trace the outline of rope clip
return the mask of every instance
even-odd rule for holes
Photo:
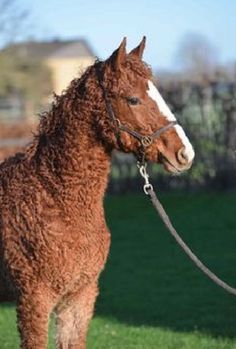
[[[147,164],[145,163],[141,165],[139,164],[141,163],[137,163],[137,166],[139,170],[140,174],[144,179],[145,182],[143,186],[144,193],[147,195],[149,195],[149,191],[152,191],[153,189],[152,183],[151,185],[149,182],[149,176],[146,170]]]

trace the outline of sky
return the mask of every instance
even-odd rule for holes
[[[103,59],[107,58],[117,47],[125,35],[128,40],[128,50],[136,46],[145,34],[147,38],[147,44],[144,56],[145,60],[156,69],[176,69],[178,48],[183,37],[189,32],[202,34],[218,49],[220,62],[224,63],[236,61],[236,0],[230,0],[122,0],[89,0],[85,1],[79,0],[43,0],[39,1],[25,0],[19,0],[19,4],[30,10],[34,22],[30,35],[39,39],[64,38],[64,39],[82,37],[86,38],[94,50],[96,55]]]

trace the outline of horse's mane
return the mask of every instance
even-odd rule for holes
[[[53,97],[53,101],[49,111],[45,111],[39,115],[40,119],[38,130],[39,135],[46,134],[50,134],[57,131],[64,126],[64,122],[68,119],[69,115],[79,111],[79,108],[85,96],[85,83],[90,76],[94,66],[89,66],[80,78],[76,78],[72,80],[69,86],[59,95],[54,93]]]
[[[132,84],[138,76],[148,79],[152,76],[150,66],[129,54],[123,68],[126,73],[124,78],[120,79],[121,73],[114,72],[111,68],[109,59],[103,62],[97,60],[94,65],[88,67],[81,77],[73,79],[68,87],[68,88],[63,91],[61,95],[54,95],[50,110],[41,113],[39,125],[33,141],[29,147],[27,153],[32,155],[37,151],[41,144],[45,144],[49,136],[52,136],[56,138],[63,137],[70,126],[70,132],[74,132],[71,127],[72,122],[74,125],[73,129],[75,130],[80,127],[79,123],[84,121],[90,117],[92,112],[104,110],[104,104],[102,92],[99,88],[97,72],[97,67],[103,71],[103,83],[115,94],[120,94],[125,88],[127,84]],[[129,81],[126,80],[129,75]]]
[[[112,72],[109,66],[109,60],[102,62],[97,60],[94,65],[88,67],[80,78],[74,78],[66,90],[64,90],[60,96],[54,94],[54,100],[50,110],[41,114],[40,118],[39,131],[41,133],[47,133],[59,126],[64,117],[68,117],[68,113],[78,112],[82,102],[87,102],[89,98],[95,98],[95,95],[98,94],[98,89],[94,89],[94,85],[98,88],[98,78],[96,75],[97,67],[99,64],[104,71],[104,84],[111,87],[110,85],[113,84],[113,87],[122,83],[119,80],[119,75]],[[149,66],[135,57],[131,56],[127,56],[127,60],[123,69],[132,72],[135,80],[135,75],[145,78],[150,78],[152,74]]]

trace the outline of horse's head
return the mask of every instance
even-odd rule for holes
[[[178,124],[175,117],[170,110],[155,86],[150,68],[142,61],[142,56],[145,45],[145,37],[140,44],[128,54],[126,52],[126,40],[124,39],[119,47],[102,66],[102,74],[100,74],[100,86],[103,90],[103,98],[106,102],[106,111],[110,123],[113,123],[113,131],[118,134],[118,140],[113,136],[113,146],[126,152],[132,152],[138,156],[143,151],[147,160],[162,163],[167,170],[171,172],[176,173],[190,168],[194,157],[194,150],[181,126]]]

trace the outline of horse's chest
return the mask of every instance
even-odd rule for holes
[[[108,253],[110,242],[110,237],[107,232],[99,231],[96,235],[92,234],[91,235],[83,236],[79,238],[74,250],[75,258],[76,262],[78,262],[81,266],[83,268],[94,266],[94,268],[98,267],[104,264]]]
[[[48,276],[53,277],[52,282],[60,283],[60,287],[67,287],[67,285],[73,285],[79,283],[81,279],[88,281],[97,278],[104,266],[109,251],[110,241],[110,235],[106,228],[102,227],[101,229],[96,230],[85,230],[77,231],[72,228],[68,234],[63,234],[63,238],[58,245],[58,248],[54,252],[54,260],[50,268],[55,271]],[[54,269],[56,264],[56,270]]]

